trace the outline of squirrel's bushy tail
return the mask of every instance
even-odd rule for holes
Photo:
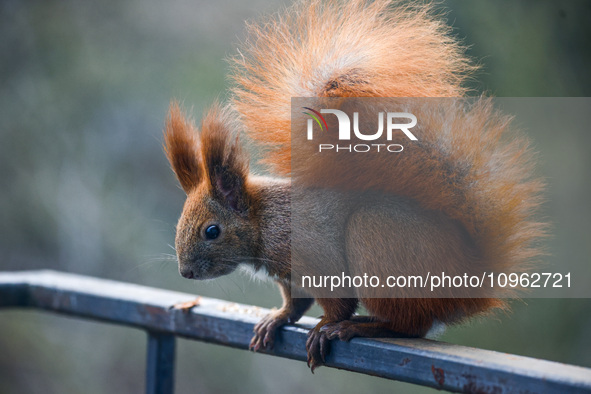
[[[260,143],[267,144],[275,148],[266,162],[278,173],[290,174],[290,106],[292,97],[458,97],[465,93],[462,83],[469,71],[475,68],[466,57],[462,47],[450,35],[450,27],[435,16],[431,6],[381,0],[371,1],[363,0],[337,1],[304,0],[298,2],[282,13],[260,23],[249,24],[247,38],[232,61],[234,83],[235,105],[251,137]]]
[[[278,175],[292,174],[291,97],[462,97],[466,92],[462,85],[468,73],[474,68],[464,54],[463,48],[450,36],[450,28],[435,15],[430,5],[406,4],[384,0],[354,0],[349,2],[308,0],[299,2],[286,12],[262,23],[249,26],[249,36],[234,60],[234,104],[250,137],[272,148],[265,160]],[[416,100],[408,104],[419,119],[417,141],[404,142],[404,153],[372,155],[370,160],[329,153],[312,154],[303,167],[292,170],[304,184],[341,187],[339,179],[326,174],[348,173],[358,189],[376,189],[414,199],[427,209],[439,210],[462,223],[487,261],[497,269],[525,269],[526,264],[541,253],[536,241],[544,232],[544,225],[532,219],[532,213],[539,207],[542,182],[533,176],[532,156],[526,139],[509,132],[510,119],[494,111],[489,99],[478,99],[467,107],[451,100],[431,108]],[[305,121],[297,122],[305,135]],[[297,145],[292,149],[308,149]],[[380,173],[379,177],[366,175]]]

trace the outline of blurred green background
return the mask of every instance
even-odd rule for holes
[[[48,268],[194,293],[268,307],[280,305],[279,292],[270,284],[256,283],[240,274],[205,283],[180,278],[173,255],[174,230],[184,199],[161,151],[161,133],[170,97],[180,98],[198,119],[205,106],[216,97],[225,98],[227,66],[223,58],[234,53],[246,19],[277,10],[285,2],[256,0],[184,1],[20,1],[0,1],[0,253],[0,270],[19,270]],[[475,93],[485,92],[498,96],[591,96],[591,1],[448,0],[441,3],[457,35],[470,45],[469,53],[483,66],[472,83]],[[142,331],[35,312],[6,310],[0,312],[0,393],[143,393],[146,339]],[[303,363],[179,339],[176,384],[178,393],[256,392],[432,392],[426,388],[325,368],[312,375]],[[591,303],[589,299],[534,299],[513,303],[513,313],[483,319],[449,330],[442,339],[461,344],[591,367]],[[549,242],[552,263],[573,259],[588,265],[591,259],[590,158],[590,133],[563,129],[558,133],[538,133],[527,130],[540,154],[540,172],[550,183],[544,213],[553,222],[553,237]]]

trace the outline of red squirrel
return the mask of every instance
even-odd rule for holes
[[[295,289],[292,280],[291,242],[333,242],[331,236],[338,231],[375,238],[353,244],[346,240],[347,251],[341,263],[352,272],[368,270],[379,264],[389,268],[426,260],[459,261],[467,266],[480,261],[497,270],[525,268],[541,254],[537,240],[544,235],[544,225],[531,216],[539,206],[543,183],[533,176],[532,157],[526,138],[509,134],[509,120],[494,111],[487,99],[479,99],[470,109],[449,107],[444,115],[423,112],[421,141],[409,155],[381,155],[380,160],[362,163],[359,171],[381,173],[380,193],[391,196],[391,202],[380,204],[339,202],[338,191],[332,205],[309,201],[335,228],[311,225],[308,234],[291,234],[292,167],[292,147],[291,97],[464,97],[468,91],[462,85],[475,67],[465,55],[463,47],[450,35],[450,29],[433,11],[431,4],[398,4],[383,0],[354,0],[350,2],[303,0],[264,22],[249,25],[249,35],[232,61],[233,94],[230,105],[213,104],[197,128],[173,100],[165,128],[165,153],[187,197],[177,229],[175,242],[181,276],[191,279],[210,279],[231,273],[244,264],[278,282],[284,305],[255,325],[251,348],[273,347],[276,330],[286,323],[296,323],[316,300],[325,313],[310,333],[306,344],[311,370],[324,363],[331,339],[348,340],[353,337],[423,336],[437,323],[452,324],[506,305],[504,298],[325,298],[313,289]],[[314,155],[298,169],[298,183],[320,188],[330,174],[345,168],[354,172],[356,167],[329,155]],[[276,177],[252,175],[249,171],[249,157],[237,136],[242,128],[251,139],[268,147],[264,161]],[[372,190],[371,179],[354,184],[360,190]],[[370,315],[366,318],[353,315],[361,303]],[[443,122],[451,122],[455,126],[442,135]],[[319,179],[314,169],[322,168],[325,175]]]

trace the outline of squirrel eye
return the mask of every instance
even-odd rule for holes
[[[216,225],[209,225],[204,232],[206,239],[211,240],[218,238],[221,232],[221,229]]]

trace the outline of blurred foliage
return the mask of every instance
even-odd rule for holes
[[[178,290],[270,307],[280,304],[279,293],[269,284],[254,283],[240,274],[205,283],[185,280],[178,275],[172,249],[174,229],[184,199],[161,152],[161,132],[170,97],[180,98],[198,118],[205,105],[217,97],[225,98],[227,66],[223,59],[234,51],[245,20],[279,9],[279,1],[187,1],[163,2],[148,0],[87,2],[4,0],[0,5],[0,243],[2,271],[48,268]],[[471,83],[476,94],[483,91],[498,96],[589,96],[591,92],[590,59],[591,5],[588,1],[482,1],[450,0],[441,2],[450,23],[483,68]],[[143,392],[145,337],[141,331],[44,314],[4,310],[0,315],[0,393]],[[312,378],[305,364],[179,339],[177,381],[178,393],[235,391],[340,393],[378,391],[431,392],[424,388],[321,367]],[[460,344],[591,366],[591,303],[586,299],[538,299],[515,302],[512,314],[483,319],[449,330],[442,339]],[[589,263],[591,252],[588,240],[590,232],[589,133],[572,134],[571,129],[552,134],[527,130],[541,154],[540,172],[549,179],[546,212],[554,224],[555,236],[550,242],[551,259],[569,259]],[[321,314],[317,307],[310,314]]]

